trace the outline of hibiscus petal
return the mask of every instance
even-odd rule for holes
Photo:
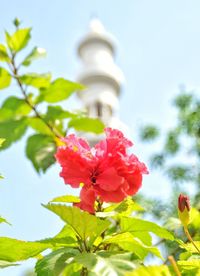
[[[105,128],[106,137],[109,139],[110,138],[114,138],[118,139],[125,145],[127,146],[125,147],[129,147],[133,145],[133,143],[125,137],[121,131],[116,129],[114,129],[107,127],[109,128]]]
[[[115,156],[120,154],[126,155],[126,150],[127,148],[132,146],[133,144],[132,142],[125,137],[124,136],[122,132],[116,129],[108,128],[105,129],[106,135],[106,139],[101,141],[95,146],[96,152],[96,156],[101,157],[99,156],[104,157],[108,155],[112,155]]]
[[[116,170],[112,167],[104,170],[97,178],[96,185],[100,185],[99,186],[102,190],[109,191],[115,191],[123,184],[124,180],[124,178],[118,175]]]
[[[62,168],[62,169],[60,176],[64,178],[65,184],[69,184],[73,187],[75,188],[79,187],[81,182],[87,184],[91,181],[89,179],[91,166],[89,162],[87,162],[87,159],[83,158],[82,157],[79,153],[75,152],[70,148],[66,147],[67,148],[60,147],[62,148],[59,148],[55,156],[57,160],[60,164]]]
[[[132,195],[136,194],[140,187],[141,187],[142,183],[142,175],[139,171],[138,173],[136,173],[128,178],[127,181],[129,185],[129,189],[126,190],[127,195]]]
[[[95,212],[94,205],[91,205],[84,202],[79,202],[81,203],[74,203],[73,205],[79,208],[84,211],[86,211],[92,214],[96,213]]]
[[[95,195],[95,191],[91,185],[91,187],[83,186],[83,188],[81,190],[80,195],[81,201],[88,203],[88,202],[92,202],[94,204],[96,196]]]
[[[117,203],[123,201],[126,196],[127,196],[125,192],[121,189],[120,188],[115,191],[112,192],[103,190],[99,187],[97,187],[95,186],[96,193],[98,194],[101,200],[101,201],[106,202],[113,202]]]
[[[75,206],[76,206],[83,210],[87,211],[91,213],[94,213],[94,204],[96,197],[94,189],[92,187],[88,188],[85,186],[84,185],[80,193],[81,202],[80,203],[76,203]]]

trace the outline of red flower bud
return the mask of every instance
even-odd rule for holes
[[[187,227],[187,226],[190,222],[190,201],[188,196],[181,194],[180,193],[178,200],[178,212],[179,218],[182,223],[185,226],[183,227]]]
[[[185,209],[186,207],[188,212],[190,211],[190,201],[188,196],[181,194],[180,193],[178,200],[178,208],[180,212],[183,212]]]

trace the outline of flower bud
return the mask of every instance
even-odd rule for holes
[[[190,201],[188,196],[181,194],[180,193],[178,200],[178,212],[179,218],[184,226],[187,226],[189,224],[190,218]]]

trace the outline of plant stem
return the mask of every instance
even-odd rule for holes
[[[85,239],[83,242],[86,252],[89,252],[90,251],[87,246]]]
[[[96,200],[97,204],[96,212],[103,212],[103,208],[102,207],[103,203],[98,199]]]
[[[176,262],[173,256],[171,254],[169,257],[168,255],[168,260],[169,260],[173,268],[175,273],[177,276],[181,276],[181,274],[178,267]]]
[[[184,231],[188,239],[193,245],[199,254],[200,254],[200,250],[199,249],[196,245],[191,236],[188,230],[187,226],[184,226]]]
[[[11,70],[14,75],[14,79],[15,78],[20,89],[24,97],[24,99],[27,104],[34,112],[37,118],[39,118],[49,129],[57,138],[62,138],[62,136],[50,123],[45,121],[39,113],[35,106],[31,103],[26,93],[26,91],[23,86],[18,75],[18,69],[15,64],[15,56],[16,55],[12,54],[12,57],[11,62],[12,66],[13,67],[9,66]]]
[[[82,245],[82,240],[78,237],[80,236],[76,235],[77,240],[79,244],[79,250],[81,253],[84,252],[84,249]]]
[[[83,267],[80,274],[82,276],[87,276],[88,275],[88,271],[87,268]]]

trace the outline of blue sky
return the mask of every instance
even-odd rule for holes
[[[120,118],[130,127],[132,138],[135,143],[135,151],[141,159],[148,164],[148,154],[158,149],[159,145],[144,145],[138,140],[137,129],[141,123],[152,122],[161,126],[165,130],[173,126],[175,113],[170,109],[171,100],[178,92],[179,84],[185,84],[188,89],[198,90],[200,83],[200,19],[199,15],[200,5],[199,0],[170,0],[166,1],[154,0],[127,0],[123,1],[109,0],[78,0],[39,1],[39,0],[1,1],[0,31],[0,42],[4,39],[3,31],[12,29],[11,21],[17,16],[23,21],[23,26],[33,26],[32,39],[29,49],[36,45],[47,49],[48,55],[46,59],[34,63],[30,71],[46,72],[52,71],[54,78],[61,76],[75,81],[80,66],[80,62],[76,54],[76,46],[79,40],[87,30],[90,18],[95,15],[102,21],[106,29],[112,33],[118,40],[116,62],[125,74],[126,82],[123,88],[120,103]],[[60,167],[54,166],[44,175],[38,176],[30,163],[24,156],[25,138],[7,150],[0,153],[0,170],[6,178],[0,184],[0,214],[6,217],[11,222],[13,226],[1,225],[0,230],[0,235],[30,240],[38,239],[54,235],[61,228],[62,224],[57,217],[42,208],[40,204],[48,202],[53,197],[71,192],[69,188],[65,186],[58,175]],[[142,192],[152,196],[166,197],[170,189],[169,184],[159,173],[152,172],[144,181]],[[20,276],[30,263],[21,267],[3,270],[0,275]],[[0,102],[9,95],[18,93],[17,87],[13,84],[11,88],[0,93]],[[72,98],[68,104],[68,108],[76,108],[78,104],[75,98]]]

